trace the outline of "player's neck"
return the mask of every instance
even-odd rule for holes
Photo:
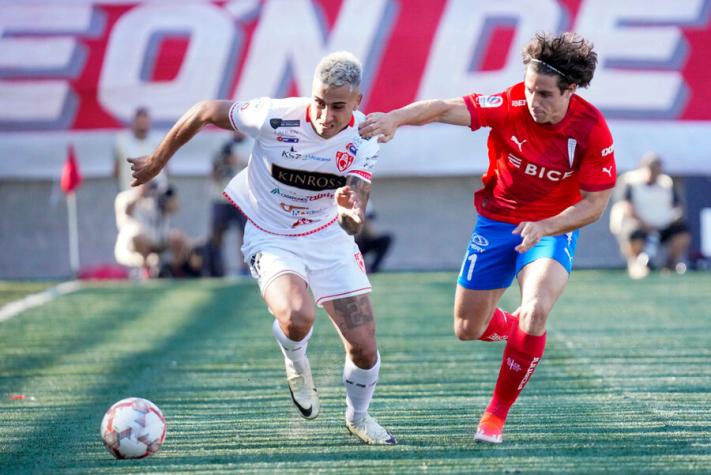
[[[572,105],[572,96],[566,106],[562,111],[562,112],[557,115],[553,115],[549,121],[542,124],[543,125],[551,127],[556,127],[563,123],[571,111]]]

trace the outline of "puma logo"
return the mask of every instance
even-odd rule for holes
[[[511,138],[512,141],[518,146],[519,152],[522,152],[522,147],[525,142],[527,142],[527,139],[522,140],[524,141],[519,141],[517,137],[514,135],[512,135]]]
[[[602,167],[602,171],[606,173],[607,173],[610,178],[612,177],[612,166],[608,167]]]

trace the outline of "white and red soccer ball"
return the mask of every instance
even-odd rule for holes
[[[118,401],[110,407],[104,416],[101,425],[101,436],[108,451],[118,459],[131,459],[148,457],[158,451],[163,443],[166,433],[166,425],[164,417],[160,409],[152,402],[142,398],[132,397]]]

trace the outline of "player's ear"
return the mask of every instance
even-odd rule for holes
[[[355,110],[354,111],[359,109],[359,106],[362,100],[362,96],[363,97],[361,93],[359,93],[353,110]]]

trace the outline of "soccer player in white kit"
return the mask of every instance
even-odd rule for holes
[[[157,174],[180,147],[187,142],[206,124],[240,130],[254,138],[255,144],[247,167],[228,184],[224,194],[247,216],[243,252],[270,311],[274,316],[273,332],[284,356],[288,383],[293,401],[303,418],[314,419],[319,413],[320,405],[306,352],[315,317],[315,303],[325,309],[339,332],[346,351],[343,380],[346,391],[346,428],[365,443],[391,445],[396,443],[395,437],[367,413],[378,378],[380,362],[375,335],[375,322],[369,294],[371,287],[365,272],[364,262],[353,237],[363,226],[365,210],[371,187],[372,170],[377,161],[378,145],[376,140],[363,140],[358,133],[358,123],[365,118],[357,109],[362,97],[359,89],[362,73],[360,62],[351,53],[339,52],[325,56],[316,67],[311,98],[259,99],[243,102],[210,100],[196,104],[178,120],[152,155],[129,160],[133,168],[134,186],[145,183]],[[313,299],[307,294],[310,286]]]

